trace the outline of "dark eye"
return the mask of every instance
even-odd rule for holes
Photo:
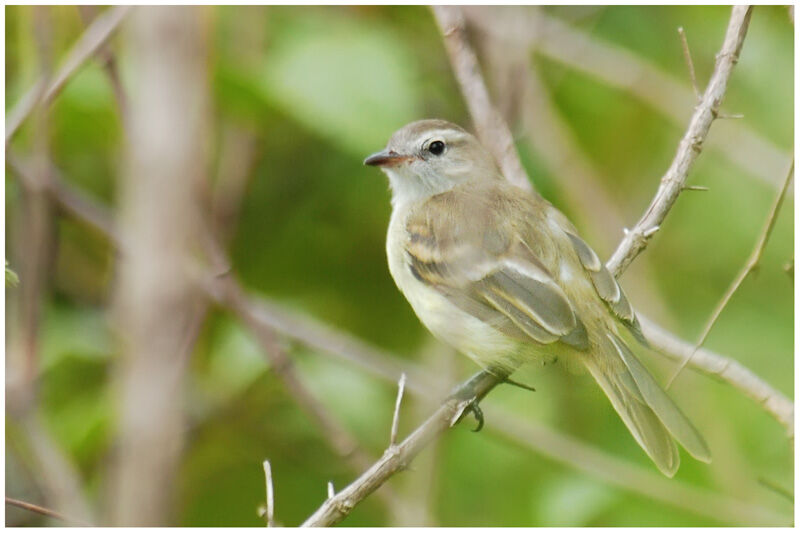
[[[433,142],[428,146],[428,151],[434,155],[440,155],[444,152],[445,146],[444,142],[438,140]]]

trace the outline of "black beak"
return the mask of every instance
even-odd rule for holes
[[[377,152],[367,157],[364,161],[364,165],[375,166],[394,166],[408,160],[410,157],[399,154],[392,150],[385,149],[379,152]]]

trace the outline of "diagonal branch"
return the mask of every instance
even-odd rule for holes
[[[6,146],[24,122],[31,114],[35,108],[42,104],[49,105],[79,68],[103,46],[119,26],[131,8],[130,6],[114,6],[97,17],[85,31],[69,52],[66,59],[51,80],[40,79],[25,94],[7,115],[5,140]]]
[[[432,10],[441,31],[450,61],[473,120],[479,138],[494,156],[499,164],[503,174],[511,183],[527,190],[532,190],[531,184],[518,156],[510,130],[492,103],[475,54],[467,40],[464,18],[460,8],[456,6],[433,6]]]
[[[6,505],[10,505],[22,509],[38,514],[59,520],[71,526],[91,527],[91,524],[78,519],[73,518],[48,508],[42,506],[6,496],[5,501]]]
[[[732,12],[721,51],[718,53],[714,71],[703,95],[690,121],[689,126],[678,146],[677,152],[669,168],[663,176],[658,190],[650,205],[635,226],[627,232],[622,241],[606,265],[614,277],[619,277],[636,256],[643,250],[663,222],[682,190],[692,166],[699,155],[712,122],[716,118],[727,87],[728,81],[738,58],[750,20],[751,6],[733,6]]]
[[[755,272],[775,224],[777,216],[793,177],[794,169],[794,162],[793,162],[782,187],[774,202],[754,248],[745,264],[718,303],[704,327],[692,353],[682,360],[679,366],[667,383],[667,388],[671,385],[680,373],[692,359],[694,354],[705,342],[710,332],[724,309],[749,274]]]

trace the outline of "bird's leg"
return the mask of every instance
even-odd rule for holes
[[[477,427],[471,431],[478,432],[483,428],[485,421],[483,412],[479,405],[483,396],[479,396],[475,389],[475,385],[481,377],[487,373],[495,377],[501,382],[510,384],[531,391],[535,391],[534,388],[510,379],[509,377],[510,371],[505,367],[486,367],[483,372],[476,375],[466,383],[451,393],[448,399],[455,399],[461,402],[467,402],[464,407],[456,422],[459,422],[468,413],[472,413],[477,422]]]

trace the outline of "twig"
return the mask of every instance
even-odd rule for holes
[[[266,501],[265,518],[267,527],[275,527],[274,516],[274,493],[271,466],[269,461],[267,460],[263,461],[263,466],[265,477],[265,486]]]
[[[301,525],[305,527],[317,527],[334,525],[346,517],[354,507],[396,473],[405,469],[417,454],[431,441],[458,421],[470,403],[482,399],[497,383],[497,377],[481,371],[460,387],[453,397],[440,406],[426,421],[401,443],[388,449],[380,459],[352,483],[324,502],[320,508]]]
[[[701,96],[698,85],[694,66],[688,42],[685,31],[683,27],[679,27],[677,30],[681,39],[682,49],[689,73],[692,88],[694,92],[697,101],[700,102]]]
[[[519,159],[510,130],[492,103],[480,72],[480,67],[475,54],[466,39],[464,18],[459,6],[432,6],[433,12],[442,34],[450,62],[467,104],[479,138],[496,158],[504,175],[512,184],[531,191],[532,187]]]
[[[403,372],[398,382],[398,390],[391,427],[390,440],[390,447],[394,447],[396,445],[397,439],[399,420],[400,409],[406,381],[406,374]]]
[[[691,360],[694,354],[705,342],[711,330],[719,318],[722,312],[748,275],[757,269],[764,250],[774,227],[778,214],[793,176],[794,168],[794,161],[792,163],[781,190],[777,196],[769,212],[763,228],[750,255],[745,264],[718,303],[704,327],[693,351],[683,360],[667,383],[667,389]]]
[[[21,125],[40,104],[49,105],[79,68],[103,46],[124,19],[131,6],[114,6],[96,18],[84,32],[69,52],[61,66],[53,77],[52,81],[39,80],[25,94],[9,113],[6,122],[5,144],[7,145]]]
[[[634,227],[627,233],[606,265],[615,277],[619,277],[635,257],[646,247],[656,228],[660,227],[666,216],[676,201],[683,187],[693,164],[702,149],[702,145],[713,121],[716,117],[734,66],[738,59],[750,19],[751,6],[734,6],[721,50],[717,57],[715,68],[704,94],[693,115],[688,128],[680,142],[674,160],[662,178],[659,189],[647,210]]]
[[[794,406],[792,401],[750,370],[732,358],[719,355],[702,347],[692,356],[690,364],[693,368],[705,374],[722,380],[752,399],[758,406],[772,416],[785,427],[789,436],[794,436]],[[681,361],[688,357],[695,349],[695,344],[679,339],[642,315],[638,315],[645,336],[659,353],[673,360]]]
[[[471,25],[517,47],[535,48],[536,53],[596,79],[606,85],[629,93],[678,127],[685,127],[685,114],[697,104],[692,90],[654,64],[622,47],[538,10],[534,11],[528,8],[493,6],[489,7],[470,6],[463,8]],[[708,148],[717,150],[728,160],[751,176],[778,189],[790,152],[782,149],[744,123],[731,123],[719,129],[706,140]],[[500,16],[507,18],[500,23],[493,23]],[[492,17],[487,16],[486,11],[491,9]]]
[[[17,499],[6,496],[5,501],[6,504],[30,511],[41,515],[60,520],[70,525],[86,527],[92,527],[92,525],[88,523],[65,515],[61,513],[45,507]]]
[[[327,485],[327,493],[328,499],[332,499],[335,495],[335,491],[334,486],[332,481],[329,481]]]

